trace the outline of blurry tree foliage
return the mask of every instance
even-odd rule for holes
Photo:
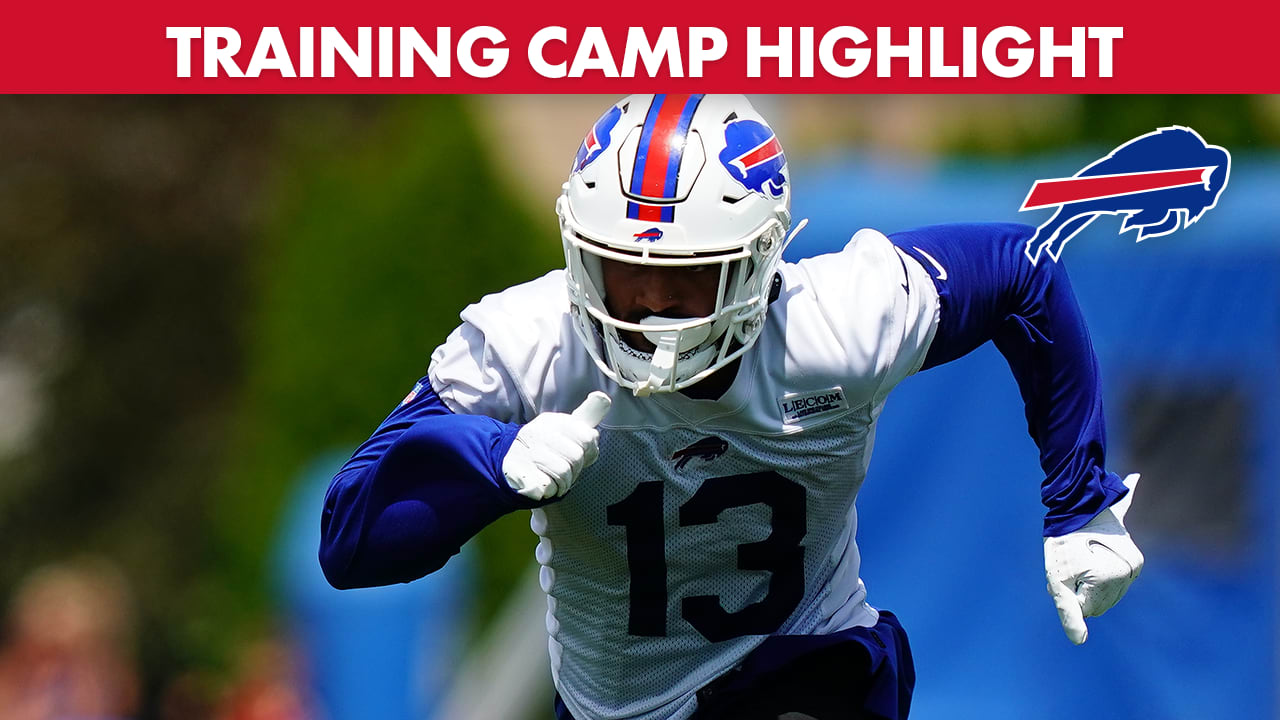
[[[281,102],[222,98],[69,98],[9,97],[0,102],[0,312],[0,360],[25,365],[42,409],[31,449],[0,460],[0,590],[7,599],[22,577],[43,564],[90,552],[113,558],[124,570],[137,598],[140,616],[139,651],[151,695],[174,669],[208,660],[206,650],[192,640],[203,621],[207,588],[217,587],[209,506],[219,482],[230,408],[243,375],[240,321],[251,302],[244,274],[259,209],[260,178],[268,171],[273,116]]]
[[[41,564],[92,551],[120,562],[138,596],[140,650],[150,707],[169,677],[187,667],[228,668],[246,640],[264,631],[272,618],[265,561],[282,501],[304,463],[324,451],[354,449],[424,373],[431,351],[458,322],[457,312],[480,295],[535,276],[561,263],[553,217],[533,223],[500,188],[488,150],[476,135],[464,101],[456,98],[33,98],[0,101],[0,352],[0,361],[25,361],[44,401],[36,438],[25,452],[0,456],[0,597],[8,597],[22,576]],[[530,559],[534,540],[523,513],[498,524],[483,536],[481,611],[491,611]]]
[[[228,470],[221,481],[216,515],[223,570],[232,587],[257,584],[264,573],[263,556],[283,499],[302,466],[320,453],[338,448],[349,452],[362,442],[424,374],[432,351],[458,323],[460,310],[483,295],[535,277],[564,263],[552,213],[533,221],[496,178],[498,163],[478,136],[463,100],[443,96],[354,101],[318,114],[314,108],[290,107],[281,116],[279,158],[267,191],[270,199],[261,238],[252,254],[255,306],[246,323],[247,372]],[[483,615],[494,610],[531,560],[535,538],[522,511],[487,530],[477,542],[484,551],[477,605]],[[225,623],[250,630],[260,607],[240,603],[225,609],[249,614]],[[322,497],[314,498],[318,527]]]
[[[1223,146],[1233,152],[1257,151],[1266,146],[1274,148],[1280,142],[1274,117],[1268,116],[1265,97],[1238,95],[1090,95],[1082,97],[1083,109],[1078,135],[1070,140],[1107,145],[1141,135],[1162,127],[1173,125],[1190,126],[1212,144]]]

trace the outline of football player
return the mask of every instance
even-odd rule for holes
[[[859,572],[854,501],[866,474],[877,422],[887,395],[902,379],[994,341],[1014,372],[1044,472],[1044,551],[1050,592],[1070,641],[1086,640],[1085,617],[1100,615],[1122,596],[1144,562],[1122,524],[1136,475],[1124,480],[1105,469],[1103,416],[1096,360],[1067,278],[1058,263],[1028,263],[1022,248],[1034,229],[1018,225],[948,225],[890,235],[860,229],[841,251],[790,263],[780,261],[784,247],[804,223],[791,226],[789,173],[783,148],[765,121],[742,96],[633,95],[610,107],[586,134],[557,205],[567,267],[478,301],[461,312],[462,323],[432,355],[428,373],[336,475],[325,499],[320,559],[330,583],[344,588],[412,581],[439,568],[484,526],[505,513],[531,508],[559,718],[903,718],[908,713],[915,676],[906,635],[893,614],[870,605]]]

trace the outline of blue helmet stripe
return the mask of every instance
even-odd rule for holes
[[[660,111],[666,98],[666,94],[656,94],[653,99],[645,119],[634,165],[630,190],[633,194],[642,195],[643,182],[645,169],[647,162],[650,144]]]

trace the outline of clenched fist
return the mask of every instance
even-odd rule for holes
[[[1066,635],[1075,645],[1083,644],[1089,635],[1083,618],[1102,615],[1122,598],[1143,567],[1144,558],[1124,527],[1123,520],[1131,503],[1139,476],[1136,472],[1123,480],[1130,491],[1112,506],[1104,510],[1081,529],[1063,536],[1044,539],[1045,566],[1049,592],[1056,606]]]

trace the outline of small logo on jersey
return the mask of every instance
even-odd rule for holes
[[[913,246],[913,249],[927,260],[937,271],[936,279],[943,281],[947,280],[948,275],[944,267],[933,257],[918,247]]]
[[[674,453],[670,458],[676,462],[675,469],[680,471],[691,459],[698,458],[709,462],[725,454],[729,448],[726,441],[713,435],[702,439]]]
[[[651,242],[655,242],[663,237],[663,231],[659,228],[655,227],[635,234],[633,236],[636,242],[646,241]]]
[[[785,172],[786,160],[782,148],[772,130],[762,123],[752,120],[735,120],[725,127],[726,148],[720,152],[719,159],[731,176],[746,189],[774,199],[782,198],[786,182]]]
[[[782,413],[784,423],[792,424],[817,415],[846,410],[848,406],[842,388],[838,386],[833,388],[805,393],[788,393],[777,400]]]
[[[611,132],[623,113],[620,107],[614,106],[598,119],[586,136],[576,153],[571,174],[581,171],[592,162],[609,146],[611,139]]]
[[[1025,255],[1034,265],[1042,253],[1057,262],[1066,243],[1100,215],[1125,215],[1120,234],[1137,228],[1137,241],[1168,234],[1194,223],[1216,204],[1228,181],[1230,168],[1230,153],[1222,147],[1208,144],[1191,128],[1173,125],[1130,140],[1069,178],[1036,180],[1019,211],[1056,207],[1054,215],[1038,228],[1025,247]]]
[[[423,383],[419,382],[414,387],[404,398],[400,404],[401,408],[411,402],[416,398],[423,387]]]

